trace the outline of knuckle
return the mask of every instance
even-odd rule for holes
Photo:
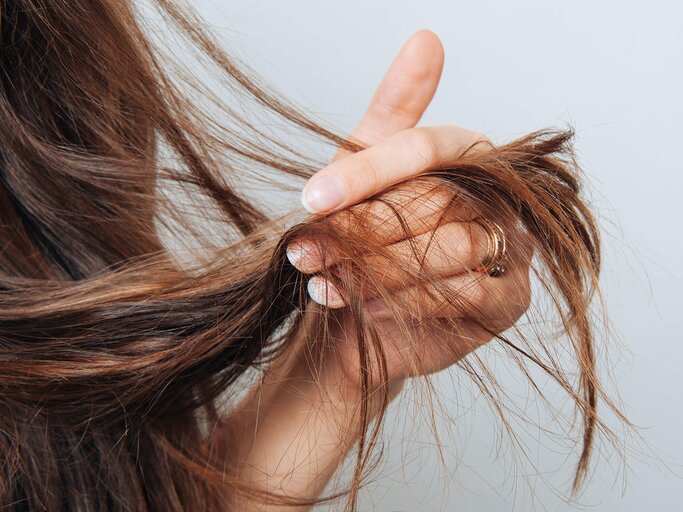
[[[491,140],[485,135],[479,132],[470,131],[467,136],[464,146],[465,151],[468,152],[473,150],[478,152],[485,151],[489,150],[493,148],[493,144]]]
[[[359,160],[358,162],[359,168],[363,174],[363,180],[352,180],[359,184],[362,182],[372,191],[376,191],[380,189],[382,184],[382,174],[379,166],[373,157],[360,153],[358,155]],[[358,191],[354,190],[352,191],[355,193]]]
[[[481,143],[489,145],[493,145],[491,139],[487,136],[484,134],[480,132],[473,131],[472,134],[472,138],[475,144],[477,144]]]
[[[435,161],[439,153],[437,143],[431,131],[424,127],[418,127],[411,129],[408,133],[410,138],[409,142],[424,159],[427,164]]]
[[[488,291],[481,281],[475,285],[471,287],[470,292],[472,303],[478,306],[479,308],[484,309],[490,299]]]
[[[489,300],[487,291],[480,280],[475,280],[468,282],[459,282],[454,285],[453,289],[461,298],[467,312],[475,315],[485,307]]]
[[[449,189],[439,183],[438,185],[432,187],[429,192],[429,199],[430,203],[439,209],[445,208],[452,203],[454,198],[456,194],[452,189]]]
[[[491,139],[483,133],[478,131],[472,130],[453,124],[447,124],[442,126],[443,129],[452,134],[453,139],[458,139],[467,142],[467,144],[478,144],[480,143],[492,145]]]
[[[458,223],[450,223],[446,225],[446,237],[448,243],[445,249],[450,256],[458,266],[464,266],[469,267],[478,265],[478,244],[475,239],[475,235],[472,230]]]

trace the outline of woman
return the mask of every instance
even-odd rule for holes
[[[510,351],[510,358],[536,363],[569,393],[583,417],[583,446],[576,473],[575,490],[586,473],[595,429],[603,427],[595,411],[599,397],[611,406],[596,377],[589,305],[599,266],[598,236],[591,214],[579,197],[576,171],[567,155],[571,133],[538,133],[498,148],[481,135],[455,126],[415,127],[437,88],[444,54],[437,36],[421,30],[406,43],[385,76],[356,132],[346,139],[317,124],[251,78],[215,42],[198,19],[169,0],[158,0],[158,9],[208,67],[219,71],[230,94],[274,115],[309,136],[316,135],[340,148],[333,162],[317,172],[317,164],[264,130],[183,69],[171,68],[132,3],[113,0],[17,0],[2,7],[2,80],[0,141],[2,232],[0,319],[1,430],[4,459],[0,503],[2,510],[303,510],[322,500],[321,491],[354,446],[357,460],[350,488],[338,490],[352,510],[389,401],[399,394],[406,379],[461,364],[487,392],[492,384],[463,357],[494,338]],[[554,302],[581,375],[576,387],[543,337],[503,335],[529,306],[531,261],[534,250],[546,274],[538,274]],[[274,217],[244,194],[246,180],[261,169],[309,179],[301,196],[308,218]],[[259,370],[255,384],[242,399],[250,370]]]

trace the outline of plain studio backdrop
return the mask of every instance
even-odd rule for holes
[[[575,1],[568,2],[533,0],[464,2],[453,0],[392,0],[325,2],[310,0],[193,0],[195,5],[230,46],[229,50],[244,59],[280,91],[320,119],[349,132],[359,120],[384,71],[404,41],[418,29],[429,28],[441,36],[447,57],[440,88],[421,124],[457,124],[485,133],[499,143],[547,126],[575,127],[578,156],[588,176],[588,194],[601,219],[605,241],[604,289],[615,332],[625,347],[609,369],[630,418],[641,427],[647,446],[637,445],[624,464],[606,444],[597,459],[590,485],[576,503],[567,503],[554,489],[567,490],[576,455],[539,429],[526,427],[523,461],[503,442],[485,402],[459,388],[466,382],[456,370],[439,375],[433,382],[450,419],[436,418],[443,435],[444,465],[430,429],[428,413],[418,413],[409,396],[391,409],[386,437],[386,461],[361,496],[361,510],[398,511],[457,510],[467,512],[520,510],[681,511],[683,460],[682,335],[683,239],[681,230],[683,194],[683,4],[676,2]],[[532,424],[549,420],[537,415],[532,394],[499,363],[495,366],[512,395],[518,394]]]

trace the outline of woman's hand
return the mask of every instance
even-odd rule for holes
[[[311,278],[309,289],[312,298],[335,309],[340,321],[333,334],[338,340],[337,353],[326,360],[323,368],[310,369],[301,343],[290,352],[287,358],[271,367],[258,387],[234,410],[228,428],[216,433],[216,445],[227,447],[225,456],[242,467],[241,477],[253,485],[306,501],[318,496],[355,442],[361,430],[357,412],[359,367],[354,335],[342,297],[335,297],[332,288],[318,278]],[[489,143],[481,135],[456,127],[414,128],[436,92],[443,65],[443,49],[439,40],[432,32],[422,30],[413,35],[401,50],[384,77],[353,137],[371,147],[355,155],[340,150],[332,164],[314,176],[305,189],[305,207],[334,215],[335,221],[346,222],[348,208],[392,184],[415,175],[454,156],[469,144],[482,140],[481,150]],[[471,222],[471,212],[463,205],[462,218],[433,232],[439,207],[449,198],[414,186],[402,191],[406,200],[401,202],[404,216],[414,221],[415,241],[422,244],[433,233],[438,241],[428,252],[429,264],[443,272],[444,280],[459,290],[467,290],[476,305],[498,319],[501,330],[513,322],[528,303],[528,256],[516,257],[511,250],[507,272],[500,278],[487,278],[467,288],[470,279],[462,270],[475,266],[482,256],[482,234],[479,226]],[[400,390],[404,378],[414,373],[404,353],[407,341],[398,335],[393,317],[377,303],[376,315],[382,322],[386,352],[389,358],[389,377],[392,381],[391,398]],[[471,326],[465,339],[452,340],[442,351],[434,342],[429,361],[423,360],[422,372],[433,371],[452,364],[474,347],[486,342],[491,336]],[[315,274],[320,268],[316,240],[297,240],[288,251],[291,260],[303,273]],[[398,239],[399,226],[388,222],[376,226],[376,231],[384,237],[388,250],[399,255],[405,251],[406,241]],[[408,297],[413,291],[409,283],[387,273],[385,284]],[[288,508],[246,501],[243,510],[292,510]],[[417,265],[406,250],[405,266]],[[424,302],[419,305],[422,309],[438,306]],[[381,265],[381,261],[368,261],[368,265]]]
[[[366,298],[373,313],[381,322],[383,342],[389,365],[389,379],[395,381],[420,373],[430,373],[452,365],[472,350],[489,341],[493,335],[511,327],[528,307],[530,299],[529,275],[531,255],[522,233],[514,219],[499,219],[507,240],[507,254],[504,273],[496,278],[473,270],[481,267],[490,249],[490,234],[476,218],[476,213],[463,204],[454,221],[437,226],[437,220],[452,197],[441,190],[426,186],[418,181],[395,190],[395,202],[413,238],[404,240],[405,228],[383,203],[375,203],[363,211],[371,223],[370,230],[383,238],[387,253],[403,262],[400,270],[393,269],[385,259],[372,254],[364,263],[381,271],[383,285],[408,302],[415,296],[414,304],[422,316],[436,315],[442,304],[437,300],[428,300],[405,275],[417,275],[423,264],[443,280],[441,284],[460,294],[471,306],[458,312],[458,329],[449,339],[433,337],[420,344],[419,353],[412,348],[390,312],[369,293]],[[486,151],[492,147],[490,141],[481,134],[455,126],[415,127],[435,90],[420,84],[422,95],[405,102],[401,96],[391,99],[390,94],[400,91],[408,95],[410,87],[386,90],[381,86],[354,137],[362,142],[375,144],[362,151],[352,154],[340,153],[333,162],[310,179],[302,192],[302,202],[307,210],[322,215],[332,215],[332,221],[352,231],[354,215],[347,215],[356,204],[393,185],[419,175],[427,170],[447,166],[458,158],[464,150]],[[309,280],[309,295],[316,302],[339,310],[336,334],[342,365],[350,382],[359,379],[359,365],[354,333],[342,294],[332,283],[318,275]],[[321,270],[323,263],[334,266],[335,256],[320,241],[299,239],[288,246],[288,258],[302,273],[315,274]],[[425,31],[413,37],[434,38],[433,34]],[[432,71],[432,78],[441,74]]]
[[[529,268],[531,255],[516,222],[510,219],[499,219],[507,241],[505,272],[496,278],[473,270],[482,267],[490,249],[490,234],[468,205],[462,204],[453,221],[437,225],[437,221],[453,198],[444,191],[419,182],[396,189],[393,201],[406,224],[401,225],[385,204],[378,202],[362,210],[371,225],[363,227],[382,237],[388,258],[372,254],[367,257],[364,264],[375,269],[385,287],[407,302],[414,304],[422,317],[436,315],[443,304],[437,299],[428,299],[407,275],[418,276],[423,264],[455,293],[459,293],[471,305],[459,312],[459,329],[448,339],[433,337],[420,344],[419,354],[408,345],[408,336],[402,335],[394,316],[369,292],[364,298],[381,324],[391,380],[440,370],[453,364],[469,352],[490,340],[492,336],[512,326],[528,306],[530,298]],[[353,229],[353,217],[344,209],[398,182],[454,161],[464,149],[476,144],[474,150],[486,151],[491,144],[479,134],[454,126],[441,126],[404,129],[367,149],[336,161],[311,179],[304,192],[309,194],[308,206],[326,203],[326,211],[332,211],[333,221],[348,229]],[[351,380],[356,379],[359,373],[354,331],[343,308],[347,304],[341,292],[330,282],[318,275],[309,279],[308,292],[314,301],[339,310],[338,343],[345,369]],[[297,240],[288,247],[289,260],[303,273],[316,274],[324,265],[335,265],[336,255],[315,240]],[[388,262],[397,260],[402,263],[398,269]],[[330,183],[337,183],[334,191],[329,191]],[[413,237],[404,240],[406,229]],[[479,326],[477,320],[486,324],[486,329]],[[339,203],[332,206],[332,196]]]

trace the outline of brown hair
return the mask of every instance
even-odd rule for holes
[[[322,237],[341,259],[323,273],[348,294],[362,367],[378,364],[381,383],[387,369],[375,323],[362,306],[361,287],[374,285],[417,344],[426,333],[446,335],[459,328],[449,314],[464,306],[462,297],[439,287],[429,270],[406,276],[445,304],[440,318],[402,318],[407,306],[378,284],[377,269],[362,263],[369,253],[389,258],[374,235],[367,206],[380,203],[401,226],[397,190],[416,182],[452,195],[440,221],[446,222],[460,204],[469,204],[484,220],[518,219],[535,253],[537,275],[552,301],[565,336],[561,347],[551,335],[495,335],[514,361],[535,363],[566,390],[583,418],[582,449],[576,473],[576,490],[586,474],[596,428],[605,428],[596,412],[599,398],[612,407],[596,374],[591,297],[597,286],[600,257],[598,229],[588,208],[579,195],[579,170],[571,155],[571,132],[542,131],[488,151],[464,151],[460,160],[399,185],[343,213],[354,218],[355,230],[348,230],[342,216],[277,216],[247,197],[245,180],[270,173],[307,179],[321,164],[262,128],[163,53],[163,45],[154,43],[128,2],[109,0],[18,0],[2,3],[0,122],[0,240],[0,442],[3,458],[0,474],[0,507],[4,510],[224,510],[226,488],[245,493],[229,468],[214,464],[207,447],[206,422],[231,420],[221,416],[221,399],[239,394],[239,379],[251,368],[264,368],[303,335],[312,347],[327,347],[331,311],[306,299],[306,279],[286,259],[285,246],[300,236]],[[273,93],[220,47],[189,8],[180,10],[171,0],[157,0],[158,9],[236,100],[259,108],[305,135],[357,152],[362,146],[331,131]],[[350,503],[351,508],[382,421],[372,424],[366,404],[361,403],[365,421]],[[495,402],[493,376],[475,369],[476,353],[458,363]],[[578,381],[564,368],[559,354],[569,346],[580,374]],[[363,371],[366,403],[375,386]]]

